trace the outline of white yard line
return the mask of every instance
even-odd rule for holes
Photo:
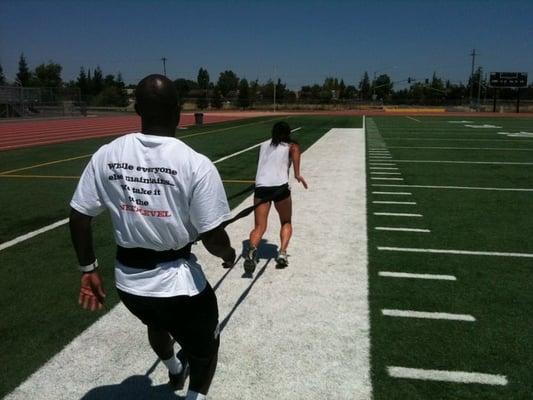
[[[390,231],[409,232],[427,233],[431,233],[429,229],[411,228],[409,228],[389,227],[376,227],[373,229],[383,231]]]
[[[369,169],[372,170],[397,170],[400,168],[394,167],[376,167],[370,166]]]
[[[399,172],[388,172],[374,171],[370,171],[371,174],[375,174],[388,175],[401,175],[401,173]]]
[[[404,213],[383,212],[374,212],[373,214],[377,216],[391,216],[410,217],[423,217],[423,215],[422,214]]]
[[[505,386],[508,382],[506,376],[502,375],[491,374],[471,372],[440,370],[434,370],[391,366],[387,368],[387,370],[390,376],[396,378],[449,382],[469,384],[475,384],[496,385]]]
[[[410,160],[396,159],[392,159],[391,162],[410,163],[429,163],[452,164],[468,164],[491,165],[533,165],[533,162],[514,162],[492,161],[466,161],[444,160]]]
[[[408,192],[397,192],[379,191],[373,191],[372,194],[385,195],[412,195],[412,193]]]
[[[68,223],[69,219],[67,218],[62,220],[61,220],[44,227],[20,236],[16,238],[6,242],[0,244],[0,251],[5,249],[41,234],[51,230]],[[254,145],[249,147],[242,150],[221,158],[213,162],[213,165],[236,156],[260,146],[263,142]],[[292,132],[298,131],[302,127],[298,127],[290,131]]]
[[[302,399],[329,398],[367,400],[372,398],[369,355],[368,262],[367,248],[365,138],[361,130],[331,130],[306,151],[306,176],[313,184],[307,190],[295,183],[292,187],[293,204],[298,211],[292,219],[299,228],[290,247],[290,267],[282,270],[276,269],[273,261],[267,262],[276,252],[279,234],[278,213],[271,212],[265,242],[259,250],[260,262],[252,280],[242,277],[242,261],[231,270],[222,270],[219,259],[210,255],[202,245],[193,246],[193,251],[212,285],[224,278],[217,290],[221,322],[230,317],[222,332],[218,368],[208,397],[218,400],[233,400],[242,398],[275,399],[297,398]],[[122,398],[130,398],[166,396],[167,371],[159,362],[147,377],[157,359],[148,345],[144,326],[120,304],[103,316],[6,397],[6,400],[61,400],[87,398],[108,398],[117,393]],[[248,237],[253,216],[236,222],[226,228],[239,254],[242,240]],[[250,195],[233,213],[238,212],[253,203]],[[327,377],[328,385],[316,384],[324,381],[324,371],[336,371]],[[321,349],[321,368],[317,368],[317,348]],[[321,246],[309,246],[317,237],[321,237]],[[324,226],[330,226],[330,234],[322,237]],[[327,298],[315,294],[329,292],[336,294]],[[274,335],[265,334],[273,325],[276,331]],[[331,267],[325,270],[317,258]],[[338,170],[329,167],[336,164],[343,166]],[[325,254],[323,248],[335,248]],[[337,240],[342,235],[346,235],[346,240]],[[332,308],[341,312],[332,314]]]
[[[411,279],[437,280],[457,281],[457,279],[454,275],[431,274],[409,273],[401,272],[385,271],[381,271],[377,274],[382,277],[400,278]]]
[[[371,180],[388,180],[401,181],[405,180],[402,178],[395,178],[379,177],[371,177]]]
[[[533,151],[533,148],[496,148],[488,147],[490,148],[474,147],[446,147],[424,146],[390,146],[390,148],[396,148],[417,149],[421,149],[456,150],[472,150],[495,151]]]
[[[413,120],[419,123],[421,123],[421,121],[415,118],[408,116],[405,117],[408,119]]]
[[[377,249],[381,251],[411,252],[425,253],[446,254],[466,255],[485,256],[510,257],[529,258],[533,258],[533,254],[531,253],[503,252],[485,251],[457,250],[453,249],[442,249],[420,248],[387,247],[383,246],[378,246]]]
[[[375,200],[377,201],[372,201],[373,204],[389,204],[408,205],[414,205],[418,204],[416,202],[404,201],[397,201],[379,200]]]
[[[397,164],[392,163],[378,162],[374,162],[370,161],[369,164],[369,165],[374,166],[394,166]]]
[[[497,191],[507,191],[528,192],[533,192],[533,188],[502,188],[480,187],[454,186],[449,186],[427,185],[412,185],[404,184],[400,185],[390,184],[372,184],[372,186],[383,187],[410,187],[417,188],[440,189],[446,189],[469,190],[474,190]]]
[[[403,137],[405,138],[397,137],[387,137],[387,140],[403,140],[426,141],[481,141],[498,142],[502,143],[507,142],[518,142],[522,143],[526,142],[533,142],[533,140],[523,139],[524,140],[501,139],[488,139],[472,138],[468,139],[464,138],[425,138]]]
[[[473,316],[465,314],[444,313],[440,312],[427,312],[408,310],[387,309],[383,309],[382,312],[383,316],[406,318],[428,319],[447,320],[452,320],[469,322],[473,322],[476,320]]]

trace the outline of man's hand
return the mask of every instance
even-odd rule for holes
[[[103,285],[103,281],[98,271],[94,271],[92,272],[82,274],[79,298],[79,303],[84,309],[93,311],[102,309],[105,297],[106,297],[105,291]]]
[[[300,175],[296,176],[295,175],[295,179],[304,186],[305,189],[308,189],[308,187],[307,183],[304,178]]]

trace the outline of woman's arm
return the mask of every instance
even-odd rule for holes
[[[293,164],[295,179],[304,186],[305,189],[309,188],[305,180],[300,174],[300,170],[301,150],[299,144],[293,143],[290,145],[290,149],[289,151],[291,159],[293,163]]]

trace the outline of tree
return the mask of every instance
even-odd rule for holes
[[[216,85],[213,90],[213,95],[211,101],[211,106],[214,108],[218,109],[222,108],[222,98],[220,90],[218,86],[219,85]]]
[[[249,86],[248,81],[245,79],[241,79],[239,84],[238,105],[244,109],[250,106],[250,99]]]
[[[6,84],[6,80],[3,72],[3,69],[0,63],[0,85],[4,85]]]
[[[357,90],[354,85],[349,85],[345,88],[344,93],[344,98],[347,99],[355,99],[357,96]]]
[[[57,88],[62,86],[61,71],[62,73],[62,66],[51,61],[46,64],[43,63],[36,67],[35,72],[35,86],[49,87],[53,87]]]
[[[91,94],[96,95],[97,95],[103,90],[104,86],[103,77],[103,73],[100,67],[98,66],[97,66],[93,73],[93,78],[92,76],[90,91],[91,89]]]
[[[198,89],[198,83],[194,81],[181,78],[177,78],[174,82],[176,89],[177,89],[179,98],[180,98],[180,101],[183,105],[184,100],[188,95],[191,90]]]
[[[372,90],[376,94],[378,99],[385,100],[389,98],[392,93],[393,84],[390,78],[387,74],[383,74],[378,76],[373,84]]]
[[[209,80],[210,80],[208,72],[206,69],[200,68],[198,72],[197,79],[198,86],[201,91],[200,95],[197,99],[197,105],[199,109],[204,109],[208,107],[208,103],[207,94],[209,86]]]
[[[21,86],[29,86],[31,83],[32,75],[29,69],[25,58],[23,53],[21,53],[19,60],[18,68],[18,72],[16,76],[17,78],[18,84],[19,82]]]
[[[197,79],[198,86],[200,89],[207,90],[209,86],[210,78],[207,70],[202,68],[200,68],[198,72]]]
[[[231,91],[236,91],[238,87],[239,79],[234,72],[230,70],[225,71],[220,73],[217,84],[220,90],[223,97],[227,97]]]
[[[338,87],[338,97],[339,99],[343,99],[345,98],[345,94],[346,86],[343,79],[341,79],[341,80]]]
[[[88,90],[89,88],[87,75],[86,75],[84,67],[80,67],[80,72],[77,79],[76,84],[80,91],[82,98],[86,99],[85,98],[88,94]]]
[[[361,97],[364,100],[369,100],[371,96],[370,87],[370,82],[368,74],[369,73],[365,71],[364,75],[359,84],[359,89]]]

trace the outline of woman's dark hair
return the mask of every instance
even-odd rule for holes
[[[288,143],[297,143],[291,136],[291,129],[287,122],[282,121],[274,124],[272,131],[272,137],[271,144],[275,146],[279,145],[281,142]]]

